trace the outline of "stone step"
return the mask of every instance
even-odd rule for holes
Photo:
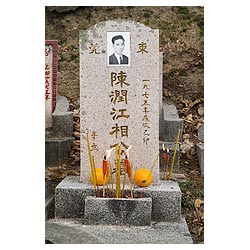
[[[84,225],[82,220],[55,219],[49,220],[45,222],[45,238],[46,242],[57,244],[194,244],[187,226],[185,219],[183,217],[177,222],[152,222],[150,226],[116,226],[110,225]]]
[[[73,145],[74,139],[76,138],[72,137],[53,137],[51,138],[46,138],[45,141],[45,165],[46,167],[51,166],[57,166],[63,164],[67,158]]]
[[[139,197],[143,198],[152,197],[152,210],[151,219],[155,221],[179,221],[181,216],[181,191],[177,182],[173,181],[161,181],[157,184],[153,185],[152,184],[144,188],[134,185],[134,197]],[[93,185],[81,183],[79,176],[67,176],[64,180],[59,183],[55,190],[55,217],[68,219],[75,218],[84,218],[85,199],[89,196],[95,196]],[[129,185],[125,185],[125,193],[129,193]],[[102,187],[100,187],[100,192],[102,192]]]

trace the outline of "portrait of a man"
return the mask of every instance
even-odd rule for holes
[[[129,58],[130,57],[125,54],[128,54],[129,47],[126,46],[128,46],[129,44],[129,40],[127,45],[127,42],[123,34],[109,34],[108,38],[109,38],[111,42],[109,48],[109,54],[108,61],[109,65],[116,66],[123,65],[127,66],[130,65]],[[124,34],[128,37],[129,34]],[[127,48],[125,50],[125,47],[127,47]]]

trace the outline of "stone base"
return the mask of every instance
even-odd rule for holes
[[[46,167],[51,166],[57,166],[63,164],[67,158],[73,145],[74,137],[62,137],[56,138],[58,137],[54,138],[46,138],[45,143],[45,165]]]
[[[122,225],[145,226],[151,224],[152,200],[151,198],[136,198],[132,199],[126,198],[105,198],[87,197],[85,200],[84,224],[89,225]]]
[[[159,222],[161,223],[154,222],[149,226],[123,226],[101,225],[84,225],[83,221],[55,219],[46,221],[45,226],[45,237],[46,241],[56,244],[192,244],[193,242],[184,218],[180,218],[179,222]]]
[[[181,192],[178,183],[173,181],[160,181],[159,185],[151,185],[147,187],[143,188],[134,185],[134,197],[148,198],[152,198],[152,212],[151,219],[155,221],[179,221],[181,216]],[[84,218],[85,199],[88,196],[96,197],[95,196],[93,185],[86,184],[80,183],[80,178],[76,176],[68,176],[56,187],[55,192],[55,218]],[[125,193],[129,193],[129,187],[127,184],[125,187]]]

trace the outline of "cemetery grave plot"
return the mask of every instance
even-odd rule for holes
[[[164,97],[175,102],[178,108],[179,113],[185,120],[184,132],[191,135],[191,141],[195,143],[197,142],[197,129],[203,120],[203,115],[202,111],[203,103],[203,96],[202,89],[199,95],[196,94],[200,91],[192,87],[187,91],[185,91],[185,84],[181,87],[176,85],[175,82],[183,84],[179,77],[185,73],[179,75],[177,70],[176,72],[169,70],[170,74],[165,77],[171,84],[171,88],[164,83],[164,87],[169,87],[163,89]],[[78,118],[79,107],[75,101],[77,97],[72,99],[71,106],[73,112],[74,109],[74,127],[75,145],[73,148],[69,158],[66,163],[52,170],[48,170],[46,173],[48,178],[59,181],[64,177],[68,175],[79,175],[80,170],[79,165],[80,146],[79,143],[79,116]],[[183,171],[187,178],[188,181],[200,184],[196,188],[203,192],[202,182],[202,178],[199,179],[199,171],[197,165],[197,161],[195,151],[194,153],[193,148],[189,154],[186,153],[181,155],[181,164],[184,168]],[[73,53],[71,52],[77,50],[78,44],[74,44],[74,40],[68,39],[65,38],[64,43],[61,39],[59,46],[59,50],[60,58],[59,62],[61,71],[59,76],[61,77],[65,74],[71,74],[65,70],[61,70],[69,64],[72,69],[77,65],[77,58],[72,58]],[[186,215],[186,219],[192,228],[190,230],[194,238],[198,242],[202,242],[202,230],[194,224],[198,224],[194,215],[193,214],[192,203],[191,198],[184,203]],[[67,19],[71,15],[71,17],[68,22],[65,22],[65,31],[64,33],[69,39],[74,32],[75,28],[69,32],[72,22],[76,21],[78,17],[71,14],[73,13],[63,14]],[[142,15],[149,12],[154,20],[154,15],[159,14],[156,10],[149,9],[143,12],[142,10],[138,11],[138,21],[144,20],[143,19]],[[188,192],[187,197],[191,196],[194,200],[198,195],[186,186],[182,188],[184,196]],[[176,14],[178,13],[179,17],[184,16],[186,9],[171,11]],[[185,98],[183,97],[179,97],[175,94],[181,91],[188,93]],[[106,16],[105,7],[101,12],[93,8],[92,13],[98,11],[98,16],[102,12]],[[110,8],[108,16],[114,14],[112,8]],[[73,28],[78,26],[78,22],[75,22]],[[76,82],[75,77],[71,75],[71,79]],[[82,8],[76,11],[84,11]],[[196,63],[195,60],[189,65]],[[148,25],[152,27],[155,25],[153,24]],[[161,47],[164,48],[164,41]],[[200,60],[198,56],[196,61]],[[55,17],[55,25],[57,21]],[[91,25],[87,24],[88,28]],[[197,65],[203,65],[202,64],[195,64]],[[177,36],[180,35],[176,33]]]

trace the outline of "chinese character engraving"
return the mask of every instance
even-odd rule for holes
[[[126,109],[120,109],[117,111],[121,113],[118,115],[116,114],[117,110],[114,108],[112,108],[112,112],[111,110],[110,114],[115,116],[112,117],[113,120],[121,118],[128,118],[131,116],[126,114],[124,113],[128,110]]]
[[[91,147],[91,151],[99,151],[98,147],[96,143],[92,143]]]
[[[142,42],[138,44],[139,46],[139,51],[136,52],[138,53],[142,53],[143,55],[144,52],[147,53],[149,52],[147,50],[146,52],[147,44],[144,42]]]
[[[92,139],[95,140],[97,136],[97,132],[96,131],[92,131],[91,136]]]
[[[127,105],[127,95],[128,91],[126,90],[114,90],[116,91],[111,91],[111,94],[108,96],[111,98],[111,102],[115,104],[117,103],[115,102],[125,102]]]
[[[121,137],[128,137],[128,126],[118,126],[117,122],[115,126],[116,127],[112,127],[113,130],[110,132],[108,133],[111,135],[115,134],[116,138],[117,139],[119,131],[121,133]]]
[[[122,89],[123,85],[123,84],[129,86],[130,86],[130,84],[125,82],[125,81],[127,77],[126,73],[122,71],[121,70],[118,74],[114,72],[111,72],[111,86],[113,87],[115,83],[115,85],[120,84]]]
[[[101,53],[96,50],[98,50],[100,46],[96,43],[96,44],[91,43],[90,48],[89,46],[90,51],[89,54],[99,54]]]
[[[49,81],[50,77],[50,68],[48,64],[45,64],[45,101],[48,101],[50,98],[50,93],[49,91],[50,85]]]

